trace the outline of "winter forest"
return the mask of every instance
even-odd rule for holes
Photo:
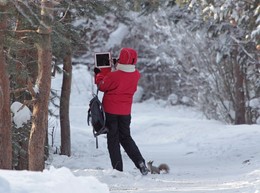
[[[73,68],[79,64],[85,65],[89,71],[93,74],[93,53],[97,52],[108,51],[112,53],[113,59],[117,57],[121,47],[132,47],[138,51],[138,68],[142,75],[138,90],[139,94],[138,102],[144,102],[150,99],[165,101],[168,106],[182,105],[199,108],[208,119],[217,120],[231,125],[249,124],[260,124],[260,5],[258,0],[103,0],[99,1],[75,0],[30,0],[26,1],[12,0],[0,0],[0,169],[43,171],[49,155],[48,126],[49,117],[59,118],[61,130],[61,145],[59,151],[61,155],[71,156],[71,148],[69,109]],[[63,74],[61,96],[57,95],[56,91],[51,88],[51,80],[58,74]],[[27,116],[19,117],[15,115],[21,110],[29,111]],[[58,107],[59,115],[51,110],[50,105]],[[58,98],[59,103],[54,102]]]

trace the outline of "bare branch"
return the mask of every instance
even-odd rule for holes
[[[36,33],[38,31],[34,30],[16,30],[13,32],[20,33]]]
[[[23,105],[16,111],[18,112],[24,108],[25,106],[29,107],[27,106],[32,106],[36,101],[36,99],[31,99],[33,100],[24,100]]]
[[[27,87],[26,88],[22,88],[14,89],[10,91],[11,93],[12,94],[13,94],[26,91],[28,90]]]
[[[70,4],[71,5],[70,3],[66,10],[63,16],[60,20],[57,21],[60,22],[64,20],[70,8]]]
[[[241,41],[237,39],[233,36],[230,37],[242,48],[242,49],[247,56],[253,60],[253,61],[258,63],[258,61],[249,53],[248,52],[241,44],[241,43],[245,43],[244,44],[249,42],[244,41]]]

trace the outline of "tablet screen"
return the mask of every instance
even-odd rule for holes
[[[105,52],[101,53],[95,53],[95,66],[99,68],[110,67],[111,67],[111,56],[110,52]]]

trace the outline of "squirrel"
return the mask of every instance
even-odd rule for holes
[[[156,167],[152,165],[153,163],[153,161],[151,161],[147,162],[147,164],[148,169],[151,173],[152,174],[160,174],[160,171],[164,171],[165,173],[169,173],[170,168],[169,167],[168,165],[164,163],[159,165],[160,166]]]

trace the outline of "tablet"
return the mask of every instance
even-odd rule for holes
[[[111,53],[109,52],[102,52],[98,53],[95,53],[95,67],[102,68],[112,67],[111,66]]]

